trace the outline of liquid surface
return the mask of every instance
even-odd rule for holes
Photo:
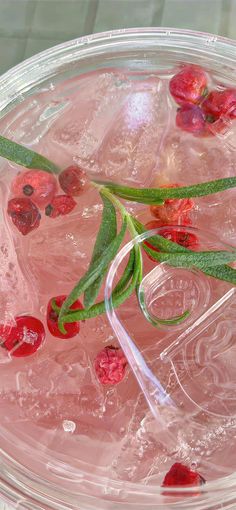
[[[138,348],[147,354],[151,367],[179,409],[191,415],[189,427],[184,427],[178,416],[170,413],[168,420],[177,440],[174,448],[166,443],[164,434],[159,434],[150,411],[131,370],[119,385],[107,387],[100,384],[94,371],[94,357],[106,345],[117,345],[117,339],[105,315],[83,322],[79,335],[69,340],[56,339],[50,335],[45,322],[47,303],[52,296],[69,293],[75,283],[87,270],[100,220],[102,205],[96,190],[89,189],[77,199],[77,206],[70,215],[53,219],[42,216],[40,228],[23,237],[13,226],[6,214],[11,182],[20,169],[15,164],[1,162],[0,282],[1,322],[7,322],[19,314],[33,315],[45,323],[46,341],[37,353],[27,358],[9,358],[4,349],[0,349],[0,407],[1,423],[0,446],[21,462],[23,453],[12,446],[11,437],[37,451],[38,462],[25,450],[23,463],[34,472],[50,479],[50,473],[58,474],[58,465],[63,462],[70,468],[101,475],[114,480],[122,480],[154,485],[161,484],[165,473],[176,460],[195,467],[208,481],[232,473],[236,466],[235,454],[236,401],[234,395],[236,369],[234,303],[214,317],[214,325],[209,324],[192,338],[183,338],[183,349],[168,356],[165,363],[160,355],[172,345],[185,328],[157,330],[141,318],[137,329],[137,308],[132,298],[118,311],[127,329],[134,333]],[[232,122],[228,134],[207,138],[198,138],[175,127],[176,105],[169,95],[169,76],[138,74],[104,70],[79,77],[49,88],[24,102],[0,121],[1,133],[41,153],[63,167],[76,162],[93,177],[140,187],[177,183],[184,185],[236,175],[236,121]],[[153,307],[157,307],[159,317],[167,318],[171,314],[179,314],[188,303],[198,301],[200,315],[230,289],[230,285],[215,281],[203,282],[204,291],[199,290],[198,279],[183,273],[178,281],[171,275],[163,283]],[[191,225],[214,232],[223,242],[236,243],[236,211],[235,190],[195,200]],[[127,205],[144,224],[152,219],[148,206],[133,203]],[[154,267],[147,259],[147,267]]]

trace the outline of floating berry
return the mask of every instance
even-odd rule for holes
[[[75,165],[71,165],[61,172],[59,176],[59,182],[62,189],[67,195],[78,196],[83,192],[86,187],[88,183],[88,179],[85,171],[80,168],[79,166]]]
[[[204,133],[205,127],[206,122],[204,113],[199,106],[192,104],[185,104],[177,110],[176,119],[176,123],[177,127],[178,127],[184,131],[195,134],[200,135]]]
[[[45,332],[44,327],[41,321],[34,317],[30,316],[19,316],[15,318],[15,325],[6,325],[0,324],[0,346],[8,350],[12,356],[17,357],[23,357],[31,355],[37,351],[41,345],[45,338]]]
[[[12,198],[8,203],[7,213],[10,216],[13,223],[20,232],[24,235],[26,235],[35,229],[39,227],[41,216],[39,211],[35,204],[28,198]]]
[[[190,468],[180,463],[176,463],[172,465],[172,466],[167,474],[166,474],[161,487],[184,487],[182,486],[189,487],[193,487],[203,485],[205,482],[205,480],[198,472],[190,470]],[[164,495],[181,495],[181,493],[167,492],[165,490]],[[196,493],[193,494],[196,495]],[[192,494],[194,493],[189,493]]]
[[[166,199],[163,205],[159,206],[155,205],[150,207],[151,214],[161,222],[161,226],[168,224],[176,224],[180,223],[184,225],[191,224],[189,217],[189,213],[194,206],[194,201],[188,198],[182,199]],[[175,188],[180,186],[177,184],[170,184],[161,186],[159,187],[163,188]]]
[[[192,250],[196,249],[199,243],[196,235],[192,233],[185,231],[180,231],[173,229],[174,230],[170,229],[167,228],[160,231],[160,235],[164,237],[164,238],[176,243],[184,247]]]
[[[202,103],[202,108],[204,112],[208,117],[209,121],[212,115],[213,120],[218,119],[221,115],[232,119],[236,119],[236,89],[226,89],[221,91],[212,91]]]
[[[56,195],[52,200],[49,205],[45,208],[45,214],[51,218],[55,218],[59,216],[63,216],[68,214],[73,210],[76,205],[76,203],[74,199],[70,196],[66,195]]]
[[[40,208],[44,208],[53,198],[57,190],[57,182],[55,176],[51,174],[44,171],[38,170],[30,170],[21,172],[17,175],[12,184],[12,190],[13,194],[18,196],[25,197],[30,197],[33,202]]]
[[[199,103],[206,90],[207,84],[207,77],[204,71],[200,68],[191,64],[190,66],[187,66],[178,73],[171,78],[169,85],[169,89],[172,96],[179,105],[183,105],[187,103],[192,103],[196,104]]]
[[[48,304],[47,311],[47,325],[50,332],[53,336],[59,338],[63,339],[67,339],[71,338],[75,336],[79,333],[80,329],[80,322],[66,323],[63,325],[67,333],[63,334],[59,329],[58,324],[58,316],[57,312],[53,310],[52,303],[53,301],[60,308],[67,297],[66,295],[62,295],[55,297],[51,298]],[[71,305],[70,310],[79,310],[84,309],[80,301],[77,300]]]
[[[96,374],[99,382],[105,385],[115,385],[122,381],[125,375],[125,370],[127,365],[127,361],[121,349],[111,345],[106,347],[100,351],[97,355],[95,359],[94,365]]]
[[[197,236],[191,232],[176,230],[178,229],[162,228],[160,230],[160,226],[159,221],[152,221],[148,222],[145,226],[147,230],[150,230],[158,228],[159,230],[159,234],[166,239],[176,243],[184,247],[194,251],[198,246],[199,242]],[[146,246],[147,246],[153,250],[159,252],[158,248],[154,247],[149,241],[145,241]],[[151,255],[147,253],[147,255],[151,260],[156,261]]]

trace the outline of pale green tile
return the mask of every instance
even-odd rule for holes
[[[222,6],[222,0],[165,0],[165,4],[162,21],[162,26],[189,29],[213,33],[218,33],[220,29]]]
[[[226,35],[231,38],[235,39],[236,37],[236,1],[234,0],[230,1],[232,2],[228,2],[228,6],[227,3],[225,7],[227,9],[228,13],[228,22],[227,31]]]
[[[0,74],[1,74],[21,61],[23,58],[24,49],[25,43],[23,39],[16,38],[0,37]]]
[[[94,26],[94,31],[96,32],[119,28],[150,26],[154,24],[158,24],[161,22],[161,18],[164,0],[100,0],[98,5],[97,14]]]
[[[84,34],[84,26],[87,14],[89,4],[89,0],[39,0],[37,1],[31,28],[31,37],[40,38],[44,37],[48,39],[60,38],[64,37],[65,40],[79,36]]]
[[[220,22],[219,35],[221,35],[227,37],[228,35],[229,26],[230,22],[230,8],[232,4],[232,0],[222,0],[222,5],[221,18]]]
[[[0,0],[0,35],[11,36],[11,35],[16,37],[18,36],[25,35],[29,28],[32,21],[32,5],[29,0]]]
[[[84,26],[84,33],[86,34],[90,34],[94,32],[94,24],[96,19],[98,7],[99,7],[99,0],[86,0],[88,3],[88,9],[86,18]]]
[[[60,39],[61,40],[55,39],[46,39],[28,38],[27,42],[26,43],[24,54],[24,59],[28,58],[40,52],[59,44],[64,41]]]

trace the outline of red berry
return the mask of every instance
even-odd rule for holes
[[[106,347],[100,351],[97,355],[95,359],[94,365],[96,374],[99,382],[105,385],[115,385],[122,381],[125,375],[125,370],[127,365],[127,361],[124,355],[122,350],[111,345]]]
[[[45,332],[44,327],[41,321],[34,317],[30,316],[19,316],[15,318],[15,325],[0,325],[0,345],[6,349],[10,352],[11,356],[18,357],[23,357],[28,356],[32,354],[38,350],[45,338]]]
[[[151,214],[161,222],[160,226],[168,224],[178,224],[179,222],[186,225],[192,223],[189,219],[189,214],[190,210],[194,207],[194,201],[188,198],[182,199],[166,199],[163,205],[159,206],[155,205],[150,207]],[[161,186],[159,187],[163,188],[175,188],[180,186],[177,184],[170,184]]]
[[[71,165],[61,172],[59,176],[59,182],[62,189],[67,195],[77,196],[81,194],[85,189],[88,183],[88,179],[85,171],[76,165]]]
[[[232,119],[236,118],[236,89],[227,89],[220,91],[212,91],[204,101],[202,105],[204,112],[207,116],[211,116],[215,119],[217,119],[221,116],[225,116]]]
[[[66,195],[56,195],[52,200],[49,205],[45,208],[45,214],[51,218],[55,218],[59,216],[63,216],[68,214],[73,210],[76,205],[76,203],[74,199],[70,196]]]
[[[206,122],[204,114],[199,106],[191,104],[185,104],[177,110],[176,119],[176,125],[181,129],[190,133],[200,134],[204,131]]]
[[[172,96],[178,104],[182,105],[188,103],[192,103],[196,104],[199,103],[206,89],[207,85],[207,77],[204,71],[200,68],[191,64],[190,66],[187,66],[178,73],[171,78],[169,85],[169,89]]]
[[[167,474],[166,474],[162,484],[162,487],[191,487],[199,486],[205,483],[205,480],[198,472],[190,470],[190,468],[180,463],[176,463],[172,465],[172,466]],[[177,494],[181,495],[181,493],[165,492],[164,495],[177,495]]]
[[[57,190],[57,182],[55,176],[51,174],[44,171],[38,170],[30,170],[21,172],[17,175],[12,184],[12,191],[15,195],[23,197],[27,196],[28,197],[30,196],[32,201],[40,208],[44,208],[51,201],[55,194]]]
[[[23,235],[27,235],[29,233],[33,230],[39,227],[41,216],[38,209],[34,203],[28,198],[12,198],[8,203],[7,213],[10,216],[13,223],[16,227]]]
[[[68,333],[64,334],[59,330],[58,325],[58,317],[57,313],[53,310],[52,305],[53,300],[57,306],[60,308],[68,296],[64,295],[55,297],[51,298],[48,304],[47,311],[47,325],[50,332],[53,336],[59,338],[63,339],[67,339],[71,338],[75,336],[79,333],[80,329],[80,323],[78,322],[68,323],[64,324],[64,327],[67,332]],[[84,309],[80,301],[77,300],[71,305],[70,310],[79,310]]]

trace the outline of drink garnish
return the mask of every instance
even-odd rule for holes
[[[58,315],[58,326],[61,333],[67,335],[64,325],[95,317],[105,312],[105,301],[96,301],[110,264],[119,250],[127,230],[132,238],[146,231],[145,227],[130,214],[119,198],[129,201],[147,204],[160,210],[177,203],[180,211],[185,203],[193,205],[191,199],[195,197],[199,197],[222,192],[228,189],[236,187],[236,177],[228,177],[189,186],[181,186],[173,184],[168,187],[150,188],[137,188],[120,185],[112,182],[106,182],[90,181],[90,185],[95,187],[100,194],[103,204],[103,214],[89,268],[75,286],[60,307],[52,301],[52,308]],[[236,270],[227,265],[236,260],[236,249],[212,251],[193,251],[188,243],[189,238],[180,239],[178,235],[173,238],[169,236],[156,235],[141,245],[135,245],[123,274],[112,294],[113,306],[118,307],[128,298],[139,285],[142,279],[142,248],[156,261],[166,263],[174,267],[197,268],[207,275],[236,285]],[[23,166],[37,170],[42,170],[56,174],[60,172],[58,166],[36,153],[6,138],[0,137],[0,155]],[[188,309],[180,316],[159,321],[160,324],[176,324],[182,321],[189,313]],[[84,294],[84,309],[72,310],[71,306]],[[117,231],[117,213],[121,218],[122,223],[119,232]],[[72,187],[75,185],[73,169]],[[79,169],[78,176],[82,175],[83,171]],[[65,179],[66,187],[69,181]],[[31,200],[26,196],[24,200]]]
[[[109,345],[100,351],[97,355],[94,362],[94,366],[95,372],[100,383],[104,385],[115,385],[121,382],[124,378],[127,365],[127,360],[123,352],[120,348]]]

